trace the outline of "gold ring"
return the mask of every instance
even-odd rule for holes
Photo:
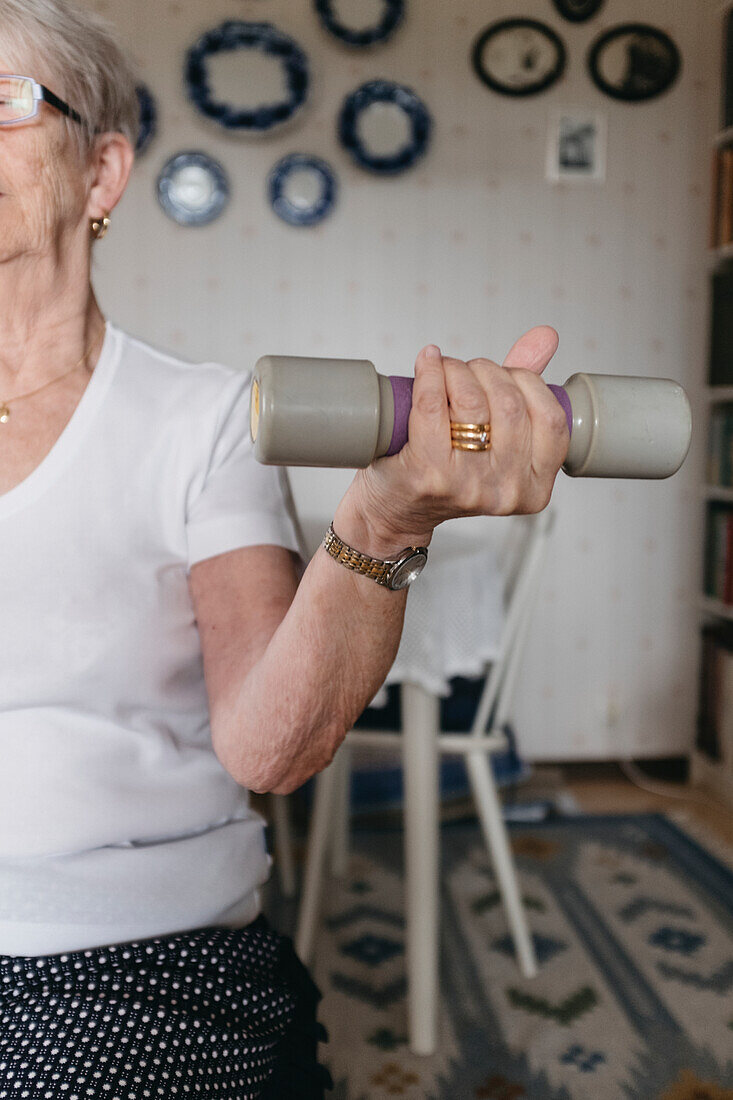
[[[481,432],[485,432],[490,431],[491,426],[490,422],[488,423],[477,424],[471,423],[462,423],[451,421],[451,431],[460,431]]]
[[[456,449],[475,451],[484,451],[491,448],[491,423],[477,424],[451,422],[451,446]]]
[[[489,442],[482,443],[452,442],[452,448],[467,451],[488,451],[491,447],[491,443]]]

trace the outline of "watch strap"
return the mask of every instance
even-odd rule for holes
[[[322,545],[333,559],[357,573],[369,577],[382,586],[388,586],[387,578],[391,569],[394,564],[394,560],[383,561],[369,556],[358,551],[350,546],[337,536],[331,523]]]

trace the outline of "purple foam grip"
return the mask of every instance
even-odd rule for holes
[[[395,376],[389,376],[393,391],[395,412],[393,432],[389,448],[385,455],[390,456],[399,452],[408,440],[408,423],[412,400],[412,393],[414,381],[413,377]],[[572,436],[573,420],[572,408],[569,397],[565,389],[551,383],[548,387],[553,393],[565,411],[569,431]]]
[[[553,393],[565,411],[568,429],[572,437],[573,423],[573,416],[572,409],[569,397],[566,391],[563,387],[552,384],[549,384],[548,387]]]
[[[394,425],[392,437],[389,448],[385,455],[390,456],[399,452],[408,440],[408,421],[412,403],[412,393],[414,381],[413,377],[395,376],[389,376],[394,398]]]

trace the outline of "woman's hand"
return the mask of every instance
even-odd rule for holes
[[[542,511],[549,502],[555,479],[566,457],[570,439],[564,410],[540,377],[558,347],[558,334],[550,326],[535,326],[513,345],[501,367],[485,357],[465,362],[424,349],[417,358],[407,443],[398,454],[375,460],[368,468],[358,471],[346,495],[379,542],[394,549],[409,544],[428,544],[435,526],[448,519],[467,516],[524,514]],[[462,451],[451,446],[450,422],[491,423],[491,448],[486,451]]]

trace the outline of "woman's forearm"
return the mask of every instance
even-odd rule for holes
[[[396,655],[403,626],[407,590],[392,591],[334,561],[321,545],[306,569],[290,608],[261,656],[242,684],[234,711],[228,768],[241,784],[255,791],[290,792],[328,765],[349,729],[382,685]],[[367,520],[347,492],[334,517],[334,530],[343,540],[360,551],[382,560],[395,557],[406,545],[428,544],[430,536],[407,533],[398,537],[381,532]]]

